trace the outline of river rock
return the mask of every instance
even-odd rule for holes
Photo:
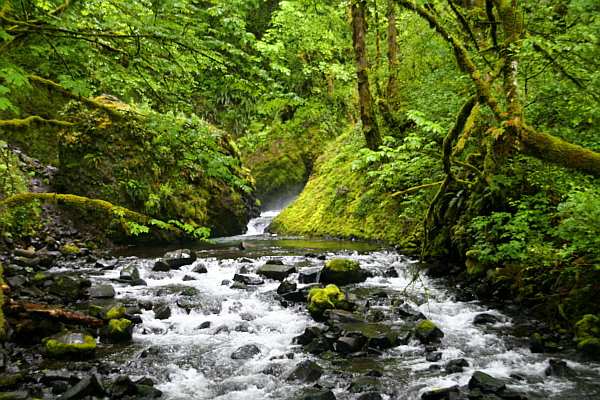
[[[30,398],[27,391],[14,391],[12,392],[0,392],[0,399],[5,400],[25,400]]]
[[[347,336],[343,336],[338,338],[334,344],[334,350],[339,353],[353,353],[358,352],[363,350],[363,346],[365,345],[366,341],[364,338],[358,335],[351,335]]]
[[[88,292],[90,298],[103,299],[111,299],[115,297],[116,293],[115,288],[111,285],[95,285],[90,288]]]
[[[261,353],[260,349],[257,345],[253,344],[248,344],[240,347],[231,354],[231,358],[234,359],[249,359],[255,356],[256,355]]]
[[[199,292],[198,289],[197,289],[193,287],[188,287],[184,289],[179,293],[182,296],[194,296],[198,295]]]
[[[363,282],[367,276],[366,272],[360,268],[360,264],[356,261],[344,259],[333,259],[326,263],[324,268],[322,269],[319,280],[322,283],[329,284],[344,285]]]
[[[114,270],[117,264],[117,260],[115,259],[108,259],[110,260],[105,259],[101,259],[96,261],[94,267],[103,270]]]
[[[461,394],[460,387],[456,385],[446,388],[438,389],[424,392],[421,396],[421,400],[461,400],[464,398]]]
[[[116,343],[127,342],[131,340],[133,332],[133,325],[131,320],[124,318],[119,319],[111,319],[108,324],[107,337],[110,343]]]
[[[171,315],[171,308],[167,305],[162,304],[164,305],[159,305],[154,308],[155,316],[156,319],[165,320],[163,319],[168,319]]]
[[[196,261],[197,257],[197,252],[187,249],[180,249],[164,254],[161,260],[165,262],[171,269],[177,269],[183,266],[192,264]]]
[[[72,400],[81,399],[87,396],[91,396],[104,397],[106,394],[106,392],[100,378],[96,374],[92,374],[92,375],[83,379],[78,383],[63,394],[60,398],[62,400]]]
[[[309,344],[312,340],[316,338],[322,333],[322,329],[317,327],[307,327],[302,334],[297,336],[293,338],[293,344],[305,345]]]
[[[484,393],[492,393],[497,394],[501,392],[507,388],[505,382],[480,371],[475,371],[469,381],[468,386],[470,390],[476,389],[480,389]]]
[[[111,391],[111,398],[121,398],[128,395],[135,395],[138,393],[138,389],[135,383],[127,376],[118,376],[115,380],[113,387]]]
[[[307,302],[308,290],[308,288],[304,288],[283,294],[282,297],[285,300],[291,302]]]
[[[47,355],[52,358],[86,359],[91,357],[95,354],[96,346],[96,342],[93,337],[84,332],[74,331],[65,332],[53,335],[44,341],[44,348]]]
[[[233,278],[233,281],[238,282],[240,282],[246,285],[260,285],[264,284],[264,280],[260,278],[247,275],[239,274],[235,274]]]
[[[305,396],[301,397],[302,400],[336,400],[336,396],[334,394],[331,390],[313,390],[303,395]]]
[[[39,257],[31,258],[18,256],[13,258],[13,262],[18,265],[24,267],[28,267],[32,268],[37,266],[40,264],[41,260]]]
[[[368,393],[363,393],[359,395],[356,399],[357,400],[381,400],[383,399],[380,393],[376,392],[366,392]]]
[[[278,287],[277,289],[277,293],[281,295],[295,291],[297,288],[297,284],[292,282],[287,281],[283,281]]]
[[[277,280],[282,281],[291,274],[296,272],[296,267],[290,266],[271,264],[270,262],[260,267],[257,271],[257,274],[261,275],[269,279]]]
[[[380,388],[380,383],[378,379],[374,377],[360,377],[352,382],[348,388],[349,393],[377,392]]]
[[[419,341],[423,344],[428,344],[439,341],[440,339],[444,337],[444,333],[433,323],[427,320],[420,323],[414,330],[415,335]]]
[[[13,251],[14,256],[28,258],[28,259],[32,259],[36,257],[36,254],[35,250],[34,250],[18,248]]]
[[[156,261],[152,269],[152,271],[159,272],[167,272],[171,270],[171,268],[167,262],[161,259]]]
[[[150,385],[148,385],[136,383],[137,394],[138,398],[145,399],[159,398],[161,397],[163,393],[158,389]]]
[[[405,304],[402,304],[394,308],[394,311],[401,316],[404,320],[413,321],[425,320],[426,318],[424,314],[417,310],[416,310]]]
[[[318,283],[320,274],[322,269],[322,267],[310,267],[306,268],[303,268],[299,270],[298,282],[303,284]]]
[[[85,295],[80,286],[80,282],[68,276],[60,276],[55,278],[49,288],[49,292],[59,297],[63,300],[67,302],[73,302],[80,299]]]
[[[580,340],[577,344],[577,350],[583,354],[587,358],[596,360],[600,359],[600,338],[587,338]]]
[[[494,315],[487,313],[483,313],[476,315],[473,320],[473,324],[475,325],[494,324],[500,322],[501,322],[501,318],[498,317]]]
[[[196,273],[202,274],[208,272],[207,268],[205,264],[199,263],[193,268],[191,272]]]
[[[469,365],[468,361],[462,358],[461,359],[457,359],[451,360],[446,364],[444,368],[447,373],[456,373],[463,372],[465,368],[469,366]],[[439,353],[440,355],[441,357],[441,353]]]
[[[299,363],[292,372],[287,378],[288,381],[292,381],[313,382],[318,380],[323,373],[323,369],[319,365],[314,362],[309,360],[306,360]]]
[[[569,367],[565,361],[554,359],[549,359],[549,366],[545,370],[545,375],[548,376],[567,377],[574,376],[575,372]]]
[[[124,267],[120,272],[120,279],[124,281],[133,281],[138,280],[140,279],[140,275],[138,267],[133,265],[131,265]]]

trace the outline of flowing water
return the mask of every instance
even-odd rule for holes
[[[152,272],[153,263],[168,249],[137,249],[119,257],[119,266],[136,265],[147,285],[134,287],[116,282],[120,268],[93,276],[92,280],[100,284],[113,279],[118,301],[130,305],[149,303],[170,305],[173,314],[167,319],[157,320],[153,310],[142,311],[143,323],[136,325],[132,344],[116,352],[108,347],[103,359],[113,366],[114,374],[126,374],[132,377],[151,376],[166,399],[298,399],[313,385],[287,381],[286,377],[301,360],[311,359],[326,369],[318,384],[332,389],[338,399],[356,399],[358,395],[349,392],[348,387],[353,380],[373,370],[381,371],[379,393],[386,399],[419,399],[424,391],[456,385],[466,385],[473,372],[480,370],[506,381],[509,387],[534,399],[598,399],[600,394],[600,365],[595,363],[577,361],[571,354],[531,354],[526,339],[513,335],[514,328],[510,317],[475,302],[461,302],[438,282],[422,276],[414,282],[415,261],[372,243],[284,238],[262,233],[276,212],[271,212],[251,221],[247,235],[216,240],[214,245],[196,248],[200,258],[193,264],[168,272]],[[423,347],[415,341],[368,357],[327,360],[305,353],[300,346],[292,344],[293,338],[303,332],[306,327],[319,325],[310,318],[302,304],[285,307],[276,297],[277,281],[265,280],[264,284],[241,289],[230,288],[229,282],[240,269],[252,272],[269,260],[277,259],[300,268],[322,265],[331,258],[355,259],[375,275],[352,289],[360,298],[378,292],[378,300],[371,297],[371,308],[385,314],[386,323],[401,330],[407,325],[398,315],[389,313],[391,299],[400,296],[438,325],[445,334],[437,350],[442,353],[440,361],[426,362]],[[564,359],[575,372],[575,378],[546,377],[544,372],[550,358]],[[245,344],[255,344],[261,352],[250,359],[231,359],[232,353]],[[472,325],[473,317],[483,311],[496,315],[502,321],[490,326]],[[443,367],[448,361],[463,357],[469,364],[462,373],[444,373]],[[209,272],[200,274],[190,271],[201,262]],[[398,272],[398,277],[387,277],[381,272],[392,268]],[[182,297],[182,290],[192,287],[198,291]],[[245,250],[238,248],[241,241],[255,245]],[[431,367],[432,363],[442,366],[442,370]]]

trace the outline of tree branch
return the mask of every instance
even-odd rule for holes
[[[119,119],[125,119],[126,115],[122,112],[116,109],[114,105],[107,105],[95,100],[76,94],[70,89],[66,88],[59,84],[50,80],[34,75],[25,75],[30,81],[47,87],[52,90],[55,90],[68,97],[74,99],[94,108],[103,110],[112,117]]]
[[[29,116],[29,117],[22,119],[0,120],[0,128],[19,128],[26,127],[30,126],[34,122],[53,125],[68,127],[75,125],[76,124],[66,121],[51,119],[45,119],[41,117],[37,116]]]

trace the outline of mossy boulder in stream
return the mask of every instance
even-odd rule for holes
[[[308,303],[307,309],[314,315],[322,315],[325,310],[337,308],[344,299],[344,295],[336,285],[329,285],[324,288],[314,288],[310,290],[307,297]]]
[[[320,275],[320,282],[341,285],[345,285],[355,283],[360,283],[366,279],[366,272],[360,268],[360,264],[356,261],[344,259],[333,259],[326,263]]]
[[[133,327],[132,322],[128,319],[123,318],[119,319],[111,319],[108,324],[107,337],[108,341],[112,343],[117,343],[130,341],[132,339]]]
[[[426,344],[437,342],[443,338],[444,334],[437,326],[437,325],[430,321],[424,320],[418,324],[414,331],[415,335],[420,341],[421,343]]]
[[[72,331],[57,334],[43,340],[43,342],[45,351],[48,357],[55,358],[82,359],[86,359],[91,357],[95,354],[96,346],[96,342],[92,336],[82,332]]]

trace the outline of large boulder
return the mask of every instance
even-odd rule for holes
[[[363,282],[367,276],[366,272],[360,268],[360,264],[356,261],[344,259],[333,259],[326,263],[320,274],[320,282],[322,283],[329,284],[344,285]]]

